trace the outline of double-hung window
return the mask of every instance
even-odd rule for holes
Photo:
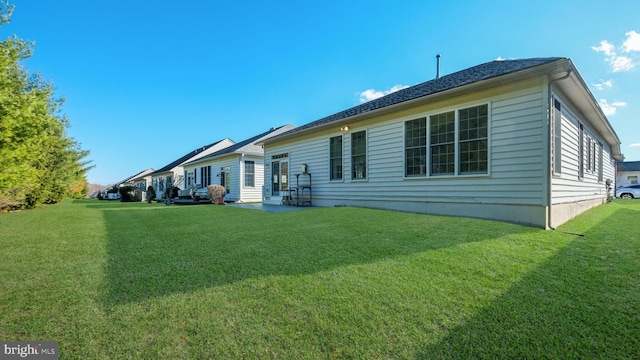
[[[603,181],[603,175],[604,177],[603,170],[603,144],[600,142],[598,142],[598,181]]]
[[[588,136],[587,138],[586,145],[586,158],[587,156],[586,163],[587,171],[591,171],[592,169],[592,160],[591,162],[592,157],[591,152],[592,152],[592,148],[591,144],[592,144],[591,140]]]
[[[343,180],[343,168],[342,164],[343,154],[343,147],[342,142],[343,138],[341,134],[340,136],[330,137],[330,144],[330,180]]]
[[[453,175],[486,174],[488,170],[488,105],[481,105],[432,115],[427,118],[419,118],[405,122],[405,176],[410,177],[426,176]]]
[[[244,161],[244,183],[245,187],[255,187],[255,162],[253,161]]]
[[[553,171],[555,175],[560,175],[562,171],[562,109],[560,101],[554,98],[553,123]]]
[[[487,173],[488,167],[488,107],[485,105],[459,110],[459,174],[466,174]]]
[[[431,161],[431,168],[430,175],[453,175],[455,170],[455,112],[453,111],[430,116],[430,139]]]
[[[596,142],[597,141],[593,140],[591,145],[593,149],[592,152],[592,159],[591,161],[593,165],[592,166],[592,170],[595,174],[596,170],[597,163],[596,161],[597,151]]]
[[[578,151],[578,168],[579,178],[583,178],[584,176],[584,165],[585,161],[584,154],[584,128],[583,124],[579,124],[579,130],[578,134],[579,138]]]
[[[426,125],[427,121],[425,117],[408,121],[405,124],[405,157],[406,161],[405,176],[412,176],[425,175],[426,173],[427,160],[426,135],[427,130]]]
[[[367,147],[366,140],[366,132],[365,130],[357,132],[351,133],[351,170],[352,174],[351,178],[355,180],[359,180],[366,179],[367,175],[366,170],[367,172],[366,165],[367,160],[366,151]]]

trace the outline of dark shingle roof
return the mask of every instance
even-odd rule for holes
[[[286,128],[292,127],[292,125],[283,125],[283,126],[272,128],[267,131],[252,137],[230,146],[220,150],[197,159],[189,162],[190,163],[195,162],[199,162],[205,159],[209,159],[211,158],[233,153],[243,148],[248,148],[244,150],[249,152],[258,150],[262,151],[262,148],[260,147],[253,146],[255,143],[271,134],[276,132],[281,129]]]
[[[172,162],[157,170],[150,175],[166,172],[187,161],[191,158],[200,153],[219,143],[225,139],[197,148]]]
[[[631,162],[622,162],[618,163],[618,171],[640,171],[640,161],[635,161]]]
[[[381,109],[393,105],[467,85],[477,82],[509,74],[538,66],[565,59],[560,57],[552,57],[548,58],[535,58],[515,60],[496,60],[482,64],[432,80],[412,86],[334,114],[306,124],[293,129],[281,135],[291,134],[303,130],[326,124],[354,116]]]

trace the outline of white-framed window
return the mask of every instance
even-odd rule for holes
[[[459,174],[486,174],[488,171],[488,105],[479,106],[462,109],[458,111],[458,128],[459,154],[458,158],[459,164]]]
[[[367,178],[367,148],[366,129],[361,131],[351,133],[351,179],[358,180],[363,180]]]
[[[591,143],[592,151],[592,159],[590,160],[592,163],[592,169],[593,173],[596,173],[597,167],[597,161],[596,163],[597,155],[597,148],[595,139],[593,139]]]
[[[562,172],[562,113],[561,104],[558,100],[554,98],[553,123],[553,159],[553,171],[554,175],[560,175]]]
[[[416,118],[405,122],[405,177],[414,177],[454,175],[487,174],[489,166],[488,153],[489,134],[488,103],[444,112],[432,115],[425,118]]]
[[[598,142],[598,181],[603,181],[603,144],[600,142]]]
[[[592,141],[591,139],[588,135],[587,137],[587,142],[586,140],[587,145],[586,150],[586,158],[587,156],[586,163],[586,168],[589,173],[592,169],[592,145],[591,147]]]
[[[579,135],[578,158],[579,178],[583,178],[584,176],[584,165],[585,161],[584,154],[584,128],[583,124],[579,124]]]
[[[329,142],[329,148],[330,170],[330,180],[343,180],[343,139],[342,135],[338,136],[330,137]]]
[[[429,130],[430,134],[429,139],[431,156],[430,175],[453,175],[455,172],[455,110],[431,116],[429,118],[430,125]]]
[[[244,185],[247,187],[255,187],[255,161],[244,161]]]
[[[638,184],[638,176],[634,176],[636,175],[632,176],[628,176],[627,179],[627,183],[630,184]]]
[[[427,121],[426,117],[405,121],[405,176],[422,176],[426,175],[427,161]]]

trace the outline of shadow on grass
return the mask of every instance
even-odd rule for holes
[[[583,226],[584,236],[579,237],[529,274],[502,296],[472,319],[451,330],[447,336],[437,343],[424,349],[419,359],[584,359],[589,358],[612,359],[627,359],[640,357],[640,251],[640,238],[637,232],[627,230],[639,219],[640,211],[623,208],[593,224]]]
[[[103,212],[108,233],[106,275],[108,285],[104,298],[106,306],[122,303],[143,301],[150,298],[229,284],[244,280],[270,276],[309,274],[355,264],[370,263],[399,256],[519,233],[538,232],[543,230],[489,221],[440,217],[356,208],[324,208],[282,213],[270,213],[227,207],[161,207],[131,206],[126,204],[118,208],[105,207]]]

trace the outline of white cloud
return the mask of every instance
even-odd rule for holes
[[[613,54],[615,55],[614,51],[615,47],[607,41],[605,40],[604,40],[600,42],[600,46],[598,47],[593,47],[591,48],[597,52],[604,52],[606,56],[610,56]]]
[[[610,64],[612,72],[621,72],[630,70],[637,65],[637,57],[618,55],[618,53],[615,46],[606,40],[602,40],[599,46],[592,46],[592,49],[597,52],[602,52],[605,56],[605,61]],[[630,31],[626,33],[627,37],[620,49],[623,52],[628,54],[635,51],[640,51],[640,35],[635,31]]]
[[[631,58],[624,56],[612,56],[611,58],[607,60],[611,65],[612,66],[612,70],[613,72],[617,72],[626,71],[631,69],[636,66],[635,65]]]
[[[396,85],[389,89],[381,91],[373,89],[368,89],[358,94],[360,103],[364,103],[384,96],[389,94],[403,89],[409,87],[404,85]]]
[[[629,147],[640,147],[640,143],[632,143],[634,144],[630,144]]]
[[[622,107],[628,105],[624,102],[620,101],[616,101],[611,104],[608,103],[606,99],[602,98],[601,98],[599,102],[599,104],[601,108],[606,116],[611,116],[615,114],[617,110],[618,107]]]
[[[603,90],[606,88],[612,88],[613,86],[613,82],[611,79],[607,80],[603,80],[601,79],[599,83],[593,84],[593,86],[599,90]]]
[[[635,31],[626,32],[627,38],[625,41],[622,46],[623,47],[623,51],[627,53],[633,51],[640,51],[640,34]]]

